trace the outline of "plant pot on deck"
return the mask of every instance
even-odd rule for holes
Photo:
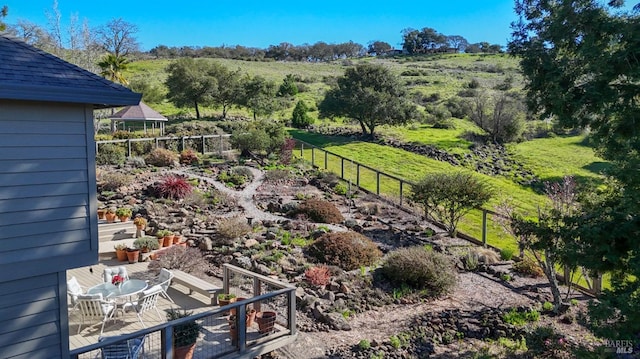
[[[276,320],[276,312],[270,311],[266,311],[264,312],[260,312],[256,314],[256,320],[258,324],[259,328],[259,332],[262,334],[266,334],[272,332],[274,328]]]
[[[140,251],[139,249],[128,249],[127,252],[127,258],[129,263],[131,264],[136,263],[139,261],[139,257]]]
[[[179,347],[174,348],[174,356],[172,356],[176,359],[191,359],[193,356],[194,351],[196,343],[193,343],[193,344],[185,346]]]

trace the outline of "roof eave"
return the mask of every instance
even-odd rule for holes
[[[22,100],[29,101],[61,102],[68,103],[79,103],[90,104],[97,108],[106,108],[139,104],[142,94],[131,92],[110,91],[108,92],[92,89],[81,88],[77,89],[64,88],[51,86],[52,87],[27,85],[12,85],[7,87],[0,86],[0,99]]]

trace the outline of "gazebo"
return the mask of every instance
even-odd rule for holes
[[[121,121],[124,125],[127,122],[142,122],[144,131],[147,134],[147,122],[151,123],[152,134],[153,132],[155,134],[156,127],[158,129],[160,135],[164,135],[165,123],[168,119],[157,112],[141,101],[138,105],[134,105],[125,107],[109,117],[111,121],[111,129],[114,133],[116,129],[116,122]]]

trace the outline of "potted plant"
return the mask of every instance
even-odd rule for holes
[[[99,221],[105,218],[105,214],[107,210],[104,208],[99,208],[97,211]]]
[[[225,306],[231,303],[235,302],[236,295],[235,294],[219,293],[217,297],[218,301],[218,305],[221,307]],[[224,313],[226,314],[230,313],[228,311]]]
[[[127,259],[127,254],[126,249],[127,251],[127,246],[124,244],[118,244],[114,246],[114,247],[118,261],[126,261]]]
[[[140,249],[136,248],[127,248],[127,257],[128,261],[130,264],[137,263],[139,260]]]
[[[173,240],[174,236],[173,232],[169,230],[165,230],[164,236],[163,239],[163,247],[169,247],[173,244]]]
[[[174,326],[173,335],[174,358],[184,359],[188,359],[192,358],[195,345],[201,330],[202,330],[202,326],[195,321],[191,321]],[[172,308],[167,311],[167,320],[170,321],[186,317],[192,315],[191,311],[182,310],[182,311]]]
[[[277,316],[276,312],[270,311],[266,311],[262,312],[258,312],[256,315],[256,321],[259,327],[259,333],[264,334],[272,332],[274,328],[276,320],[276,316]]]
[[[133,222],[136,227],[136,233],[135,237],[138,238],[142,236],[142,230],[144,230],[145,229],[147,224],[147,220],[139,214],[136,214],[135,218],[134,218]]]
[[[105,218],[108,223],[112,223],[115,222],[115,218],[117,217],[116,213],[117,209],[115,207],[111,207],[107,209],[105,213]]]
[[[151,250],[155,250],[159,248],[159,244],[157,239],[152,237],[146,236],[145,237],[141,237],[136,239],[133,243],[134,247],[139,249],[143,252],[141,253],[146,253],[150,251]]]
[[[130,218],[132,214],[132,210],[129,208],[123,207],[116,209],[116,215],[120,220],[121,222],[125,222]]]

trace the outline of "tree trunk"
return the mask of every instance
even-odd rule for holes
[[[200,119],[200,115],[199,108],[197,101],[196,100],[195,105],[196,115],[197,119]]]
[[[361,127],[363,135],[366,135],[368,132],[366,127],[364,121],[359,120],[359,123]]]
[[[561,308],[563,306],[561,294],[559,287],[558,281],[556,277],[554,262],[551,257],[553,257],[549,251],[545,249],[544,254],[545,256],[544,261],[543,270],[550,284],[550,288],[553,296],[554,311],[558,312]]]

